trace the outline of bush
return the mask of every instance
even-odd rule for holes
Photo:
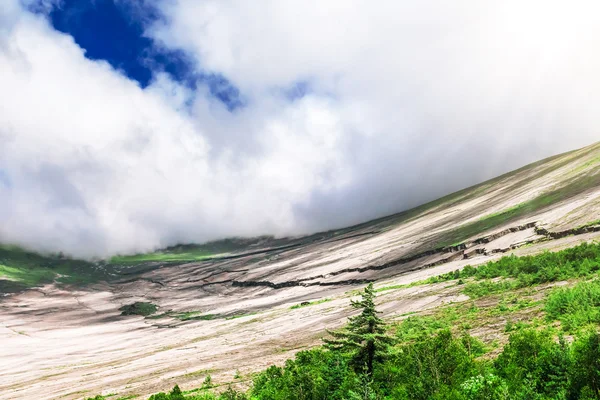
[[[478,375],[470,378],[461,384],[462,391],[467,400],[500,400],[509,399],[508,388],[504,380],[493,374],[489,373],[484,375]]]
[[[515,282],[511,284],[499,283],[494,286],[486,283],[482,289],[471,286],[470,290],[476,295],[486,290],[490,293],[518,288],[579,277],[588,277],[600,270],[600,244],[583,243],[581,245],[556,252],[547,252],[532,256],[518,257],[514,255],[504,257],[499,260],[490,262],[475,268],[471,266],[464,267],[458,275],[455,271],[432,278],[426,282],[428,283],[473,277],[478,280],[487,280],[500,277],[507,278],[515,278]]]
[[[570,398],[593,399],[600,399],[600,335],[594,331],[589,331],[573,343],[573,361],[571,373],[571,377],[572,385],[570,391]]]
[[[570,288],[560,288],[556,289],[549,295],[545,305],[545,310],[549,318],[561,321],[564,329],[568,331],[572,331],[589,324],[596,323],[600,323],[600,281],[595,280],[588,282],[581,282]]]
[[[571,359],[568,345],[562,340],[558,343],[554,342],[551,333],[547,331],[538,331],[534,329],[525,329],[513,333],[509,338],[509,342],[493,364],[499,376],[505,380],[511,393],[521,393],[527,397],[532,393],[541,394],[553,398],[566,391],[568,380],[568,372],[571,366]]]

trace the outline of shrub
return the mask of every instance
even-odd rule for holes
[[[565,330],[572,331],[591,323],[600,323],[600,281],[596,280],[588,282],[581,282],[570,288],[560,288],[556,289],[549,295],[545,305],[545,310],[549,318],[553,319],[560,320]]]

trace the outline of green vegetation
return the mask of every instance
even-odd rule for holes
[[[195,311],[191,311],[193,312],[186,312],[172,315],[176,318],[182,321],[199,320],[210,320],[217,319],[219,316],[215,314],[202,314],[201,312]]]
[[[533,256],[518,257],[513,255],[477,267],[467,266],[461,270],[452,272],[428,279],[423,283],[434,283],[458,279],[465,280],[472,277],[475,281],[466,284],[464,291],[471,296],[476,297],[552,282],[561,281],[576,278],[588,278],[596,275],[600,269],[600,244],[584,243],[578,246],[557,252],[547,252]]]
[[[598,220],[596,220],[586,223],[575,228],[576,230],[578,229],[582,229],[593,226],[600,225],[600,219]]]
[[[150,253],[125,256],[116,256],[107,261],[91,262],[69,258],[61,254],[38,254],[12,245],[0,245],[0,292],[16,292],[27,288],[50,283],[83,285],[100,281],[108,281],[143,272],[157,267],[151,263],[179,263],[199,261],[229,254],[236,251],[259,245],[272,246],[290,244],[281,239],[263,236],[249,239],[235,238],[222,240],[199,245],[180,245]]]
[[[549,296],[546,302],[545,310],[549,318],[555,320],[559,320],[566,331],[575,331],[581,327],[585,327],[591,324],[595,325],[600,323],[600,280],[594,280],[587,282],[581,282],[573,287],[555,289]]]
[[[428,337],[442,330],[449,329],[458,322],[461,315],[461,310],[454,308],[444,308],[434,314],[422,316],[418,315],[408,317],[401,323],[395,327],[396,335],[400,342],[410,342]]]
[[[582,164],[570,172],[570,176],[576,175],[579,174],[585,170],[589,168],[597,166],[600,162],[600,156],[597,156]]]
[[[135,302],[135,303],[123,306],[118,309],[121,311],[121,315],[133,315],[148,316],[154,314],[157,310],[157,306],[149,302]]]
[[[378,317],[374,304],[375,291],[370,284],[362,294],[362,299],[351,303],[360,313],[350,319],[346,327],[333,332],[322,347],[297,353],[296,358],[288,361],[282,367],[272,366],[255,376],[251,387],[245,394],[230,387],[219,394],[211,381],[192,391],[182,392],[176,387],[172,392],[156,394],[151,400],[217,400],[352,399],[555,399],[600,399],[600,335],[597,331],[600,318],[600,282],[597,278],[600,267],[600,244],[583,244],[560,252],[523,257],[509,256],[476,268],[468,267],[415,284],[442,282],[452,280],[463,282],[462,291],[469,294],[474,300],[434,309],[429,315],[411,315],[399,323],[387,325]],[[497,334],[506,339],[483,342],[473,337],[470,332],[497,326]],[[582,280],[571,287],[546,288],[547,295],[542,301],[538,295],[546,283],[575,279]],[[574,335],[572,342],[562,339],[562,331]],[[203,316],[187,314],[191,318]],[[396,287],[383,287],[380,291]]]
[[[570,344],[560,338],[557,342],[548,330],[523,329],[513,333],[503,351],[494,359],[481,358],[482,348],[474,338],[467,336],[454,336],[447,330],[418,341],[399,344],[390,350],[385,361],[375,363],[372,376],[356,371],[342,353],[321,348],[299,352],[294,360],[288,360],[283,367],[272,366],[257,375],[254,379],[252,388],[246,393],[236,391],[230,385],[221,395],[205,390],[186,395],[177,386],[169,393],[151,395],[150,400],[310,400],[316,399],[331,400],[393,399],[436,400],[448,399],[465,400],[544,399],[600,399],[600,335],[595,332],[586,332],[579,336]]]
[[[245,393],[229,387],[220,393],[215,393],[214,384],[207,377],[201,388],[183,393],[177,385],[171,392],[152,395],[151,400],[194,400],[381,399],[435,399],[477,400],[492,399],[553,399],[557,400],[600,399],[600,336],[598,332],[600,297],[600,280],[581,281],[573,287],[551,289],[546,301],[540,302],[525,288],[485,295],[481,300],[449,305],[436,310],[431,315],[411,316],[396,324],[386,325],[377,315],[374,303],[375,291],[370,284],[362,293],[361,300],[350,303],[361,313],[350,318],[346,327],[333,332],[322,347],[297,353],[295,359],[286,361],[284,367],[273,366],[254,376],[251,388]],[[473,268],[468,268],[463,277],[487,279],[504,276],[517,283],[521,274],[529,275],[523,282],[546,282],[554,276],[547,275],[546,262],[554,261],[571,267],[570,276],[595,269],[586,267],[585,256],[594,264],[599,245],[583,245],[557,253],[546,253],[536,257],[509,257],[486,266],[479,273]],[[486,344],[468,334],[471,329],[487,326],[498,320],[506,320],[507,341],[501,350],[496,342]],[[577,327],[572,342],[566,341],[552,324],[558,319],[565,330]],[[511,316],[517,317],[528,316],[527,323],[510,320]],[[546,311],[545,320],[530,317]],[[499,273],[502,268],[510,268],[509,272]]]
[[[208,320],[221,319],[230,320],[244,317],[249,316],[257,315],[259,312],[244,312],[237,314],[233,314],[229,315],[225,314],[206,314],[202,311],[197,311],[175,312],[171,310],[160,314],[156,314],[147,316],[148,319],[159,319],[167,317],[178,319],[182,321],[203,320]]]
[[[386,334],[386,327],[383,321],[377,315],[374,302],[375,295],[372,282],[365,288],[360,301],[351,301],[351,307],[362,311],[356,316],[349,318],[349,322],[344,329],[328,332],[333,338],[324,340],[327,349],[344,354],[348,359],[350,364],[360,371],[363,367],[367,375],[372,376],[374,363],[383,360],[387,355],[389,346],[394,340]]]
[[[422,283],[420,282],[421,281],[410,284],[404,284],[392,285],[380,287],[375,289],[376,294],[377,293],[385,291],[400,289],[409,287],[414,286]]]
[[[331,299],[329,298],[326,298],[322,299],[310,302],[311,301],[304,302],[291,306],[290,309],[296,309],[313,305],[321,304],[327,302],[331,301]]]
[[[9,292],[53,282],[65,284],[85,284],[97,280],[106,279],[111,275],[111,270],[95,264],[79,260],[74,260],[66,257],[61,254],[55,254],[43,255],[27,251],[16,246],[0,245],[0,291]]]
[[[295,360],[288,360],[283,367],[271,367],[257,376],[248,395],[248,399],[280,400],[292,398],[299,399],[498,399],[600,399],[600,335],[593,330],[582,331],[570,345],[552,330],[522,326],[513,331],[502,351],[495,357],[486,356],[488,349],[478,340],[465,333],[453,334],[449,328],[472,314],[473,320],[482,319],[481,311],[473,303],[447,308],[429,317],[410,317],[396,327],[396,346],[379,346],[385,357],[374,358],[372,375],[366,368],[362,371],[355,366],[355,353],[342,351],[338,348],[320,348],[298,353]],[[510,312],[534,306],[530,301],[522,301],[514,296],[503,298],[496,308],[498,312]],[[370,316],[370,303],[363,307],[363,312]],[[352,320],[346,330],[350,332],[353,325]],[[362,340],[362,346],[367,346],[368,340]]]
[[[406,288],[426,284],[432,284],[456,280],[458,285],[465,285],[462,292],[474,298],[511,291],[540,284],[566,280],[576,278],[588,278],[597,276],[600,271],[600,243],[583,243],[581,245],[556,252],[545,252],[537,255],[518,257],[514,255],[504,257],[497,261],[493,261],[478,267],[468,265],[461,270],[457,270],[408,284],[393,285],[377,288],[374,292],[379,292]]]
[[[200,261],[222,256],[226,256],[235,251],[246,250],[255,246],[263,245],[267,247],[277,247],[288,243],[281,239],[275,239],[269,236],[261,236],[252,238],[232,238],[215,241],[202,244],[183,244],[166,248],[155,252],[141,254],[117,256],[113,257],[109,260],[109,264],[126,265],[134,265],[149,262],[187,262]]]
[[[589,189],[600,185],[600,174],[584,175],[570,182],[564,186],[542,194],[535,198],[519,204],[502,211],[488,215],[476,221],[464,225],[444,234],[440,237],[438,247],[444,247],[461,243],[477,235],[490,230],[494,228],[525,217],[556,203],[567,199],[577,195]]]
[[[258,312],[250,312],[248,313],[243,313],[230,315],[225,317],[226,320],[229,320],[236,319],[248,316],[253,316],[258,314]]]
[[[2,265],[0,263],[0,277],[13,281],[21,283],[26,286],[34,286],[44,282],[51,282],[57,275],[51,270],[44,268],[19,268]]]

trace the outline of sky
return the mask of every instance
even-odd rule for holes
[[[198,243],[232,236],[299,235],[346,226],[401,211],[539,159],[598,141],[600,111],[600,6],[593,0],[422,1],[304,0],[4,0],[0,13],[0,204],[0,241],[44,252],[60,251],[75,257],[94,258],[148,251],[180,243]]]

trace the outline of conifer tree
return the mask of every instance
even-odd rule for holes
[[[394,339],[386,334],[386,325],[382,319],[377,316],[378,312],[375,308],[374,300],[375,294],[372,282],[361,292],[362,300],[350,302],[353,308],[363,310],[360,314],[349,318],[348,324],[343,329],[327,332],[333,337],[330,339],[324,338],[325,347],[332,351],[339,351],[349,356],[352,364],[357,372],[361,373],[365,367],[367,375],[372,376],[374,362],[383,360],[389,352],[389,347]]]

